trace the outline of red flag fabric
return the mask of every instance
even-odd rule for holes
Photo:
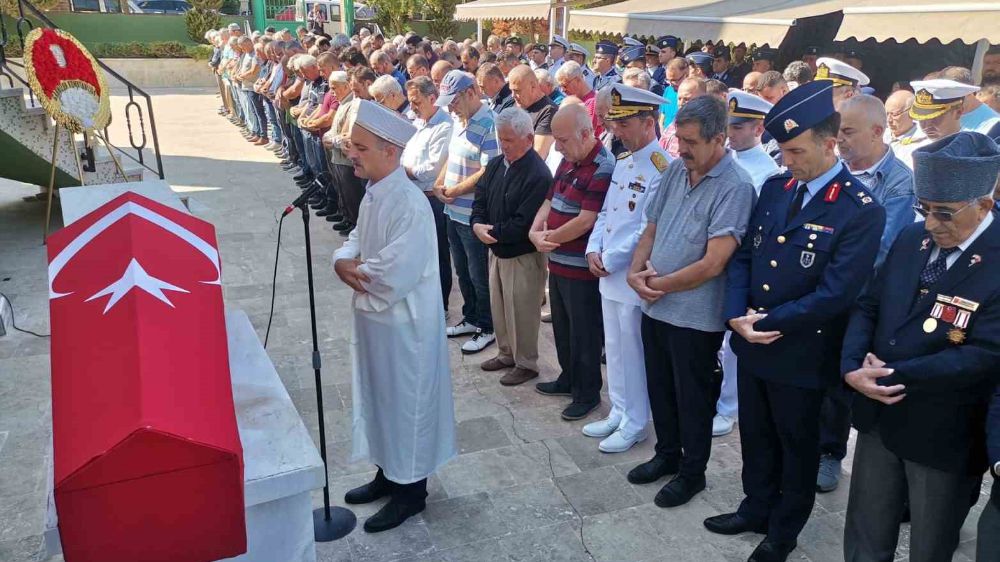
[[[67,562],[206,561],[235,556],[246,551],[243,491],[243,460],[232,395],[221,283],[221,267],[213,225],[134,193],[125,193],[48,238],[55,499],[63,548]]]

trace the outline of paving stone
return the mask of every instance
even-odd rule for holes
[[[502,548],[512,562],[580,562],[594,559],[586,551],[581,543],[578,529],[569,523],[561,523],[556,525],[535,529],[502,537],[499,541]]]
[[[357,529],[346,538],[351,548],[353,562],[375,562],[392,561],[418,557],[421,558],[430,554],[434,548],[428,532],[427,525],[417,516],[411,518],[395,529],[389,531],[371,534],[366,532],[362,529],[363,521],[359,520]]]
[[[492,491],[489,495],[497,511],[507,523],[512,532],[518,532],[576,519],[573,509],[557,486],[552,481],[543,481]]]
[[[559,478],[555,481],[581,516],[595,515],[641,504],[641,499],[632,490],[621,474],[612,467],[603,467]]]
[[[486,540],[435,552],[435,556],[439,557],[443,562],[508,562],[511,560],[504,551],[496,538]]]
[[[487,416],[465,420],[456,424],[456,437],[460,454],[507,446],[511,445],[511,441],[507,436],[501,424],[496,418]]]
[[[506,520],[495,508],[486,492],[466,496],[448,499],[428,505],[426,510],[421,514],[436,549],[441,550],[469,544],[487,538],[494,538],[508,533],[508,526]]]
[[[586,470],[631,462],[636,464],[650,460],[654,455],[655,438],[648,438],[643,442],[637,444],[627,451],[622,453],[605,453],[600,451],[598,447],[601,439],[591,438],[581,434],[557,439],[560,444],[581,470]]]
[[[594,559],[600,562],[618,562],[652,560],[662,556],[666,551],[667,544],[661,539],[658,533],[650,524],[644,513],[633,508],[629,508],[584,518],[583,527],[585,541]]]

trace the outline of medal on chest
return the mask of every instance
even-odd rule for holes
[[[971,319],[971,315],[978,310],[979,303],[956,296],[950,296],[938,294],[930,312],[930,317],[925,320],[922,326],[924,332],[930,334],[936,331],[940,322],[952,326],[946,334],[947,341],[956,345],[964,342],[966,338],[965,330],[968,326]]]

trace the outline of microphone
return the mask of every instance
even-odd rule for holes
[[[281,216],[284,217],[291,213],[296,207],[300,207],[306,204],[309,199],[318,191],[323,188],[323,183],[321,183],[320,179],[327,179],[328,174],[325,173],[320,175],[317,179],[313,181],[311,185],[300,194],[290,205],[286,207]]]

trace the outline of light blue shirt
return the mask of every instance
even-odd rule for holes
[[[838,175],[844,166],[842,162],[838,159],[834,166],[826,172],[810,181],[806,182],[807,191],[803,197],[802,207],[804,208],[818,192],[828,184],[832,179]],[[800,181],[796,188],[796,190],[801,183]]]
[[[1000,115],[987,105],[983,104],[976,109],[961,116],[960,121],[961,129],[965,131],[972,131],[987,134],[993,126],[1000,122]]]

